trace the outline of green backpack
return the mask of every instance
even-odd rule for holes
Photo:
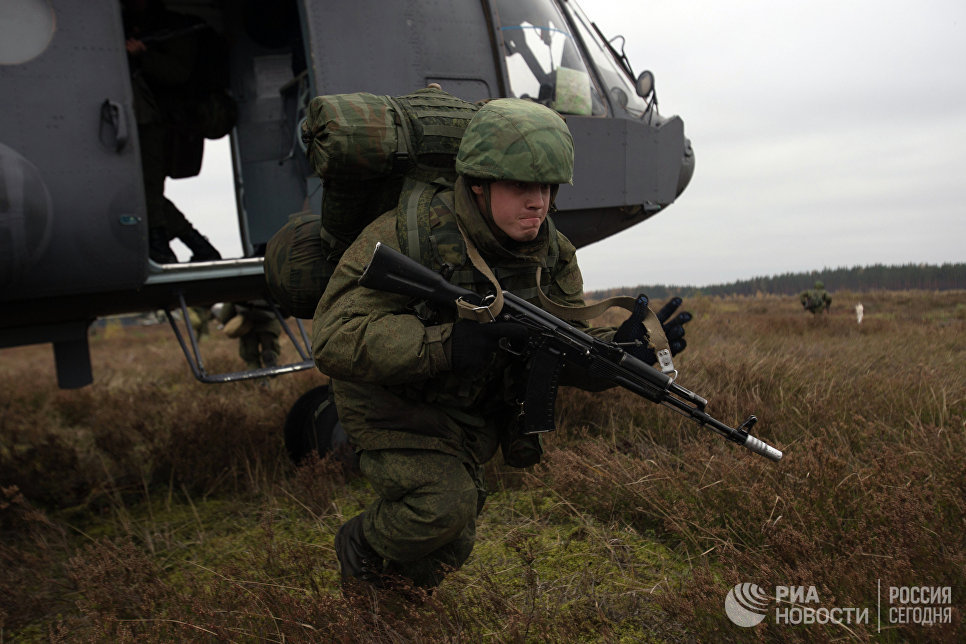
[[[311,167],[323,181],[321,216],[303,212],[295,215],[267,242],[264,267],[269,290],[284,312],[299,318],[310,319],[330,277],[345,250],[365,227],[383,213],[397,207],[404,180],[452,183],[456,177],[454,163],[463,132],[479,106],[452,96],[434,85],[400,97],[378,96],[364,92],[319,96],[312,100],[301,128],[302,138]]]

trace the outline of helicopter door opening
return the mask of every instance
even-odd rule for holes
[[[201,235],[205,236],[224,259],[243,257],[242,237],[238,222],[230,138],[226,136],[221,139],[205,141],[201,171],[198,176],[182,179],[166,179],[165,195],[184,212]],[[169,246],[180,262],[188,262],[192,256],[192,250],[177,238]]]
[[[182,129],[205,128],[205,118],[216,112],[207,94],[191,89],[200,68],[203,79],[217,73],[217,87],[230,97],[230,132],[223,136],[206,134],[198,165],[173,174],[170,168],[164,181],[164,225],[170,229],[170,207],[182,213],[177,224],[186,235],[167,229],[168,245],[178,263],[211,261],[213,252],[198,253],[197,245],[203,245],[194,231],[212,245],[222,260],[262,256],[266,242],[284,224],[289,216],[306,209],[308,190],[312,189],[309,170],[297,145],[298,104],[305,101],[308,86],[298,10],[295,1],[222,3],[211,0],[166,0],[160,18],[156,17],[144,39],[146,48],[169,54],[168,70],[157,71],[157,65],[143,65],[143,71],[155,73],[154,93],[161,92],[162,118],[175,123],[165,132],[165,163],[169,168],[183,160],[169,151],[181,152],[177,137]],[[195,51],[217,53],[218,63],[203,62],[212,58],[200,55],[193,58],[193,70],[185,86],[170,88],[164,83],[178,71],[178,65],[185,65],[192,38],[205,43],[200,35],[214,32],[218,44],[215,48],[195,47]],[[118,0],[128,14],[127,25],[140,2],[133,0]],[[141,63],[136,52],[130,55],[135,74]],[[201,25],[198,32],[189,31],[192,25]]]
[[[267,293],[261,266],[266,243],[290,216],[307,208],[308,165],[297,145],[298,105],[307,104],[308,85],[297,6],[294,1],[225,3],[215,0],[166,0],[160,15],[137,16],[152,23],[154,34],[147,34],[147,46],[168,47],[168,71],[133,61],[158,75],[157,87],[165,87],[159,79],[176,75],[178,63],[214,67],[216,85],[168,95],[167,134],[174,139],[180,128],[197,130],[205,136],[202,155],[184,157],[197,163],[193,165],[177,156],[165,156],[167,175],[164,181],[165,227],[169,225],[168,207],[182,211],[192,242],[166,229],[176,261],[155,262],[146,286],[164,294],[164,310],[195,378],[204,382],[229,382],[314,368],[306,331],[297,319],[294,331]],[[299,353],[297,362],[228,373],[210,374],[206,371],[195,330],[187,323],[193,310],[204,310],[216,302],[246,303],[269,308]],[[190,38],[201,38],[183,24],[200,24],[215,34],[214,48],[197,47],[194,51],[210,51],[219,55],[215,65],[200,56],[189,58]],[[196,244],[210,244],[214,252],[199,256]],[[210,99],[212,94],[228,96],[228,106]],[[145,6],[134,0],[120,0],[122,7]]]

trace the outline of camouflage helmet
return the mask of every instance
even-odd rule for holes
[[[488,180],[509,180],[553,184],[572,183],[574,156],[573,140],[564,120],[553,110],[528,100],[510,98],[490,101],[477,111],[463,134],[455,164],[456,173],[474,178]]]
[[[824,283],[820,280],[819,280],[815,282],[815,284],[814,288],[817,289],[824,289]]]

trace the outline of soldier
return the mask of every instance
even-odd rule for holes
[[[194,332],[196,337],[199,341],[205,336],[209,335],[209,321],[214,318],[214,315],[209,307],[199,306],[192,306],[188,308],[189,322]]]
[[[572,182],[573,142],[564,120],[547,107],[521,99],[498,99],[483,105],[466,128],[456,160],[457,180],[452,189],[440,189],[414,210],[406,187],[397,207],[370,223],[344,254],[316,310],[313,327],[313,354],[320,370],[330,376],[341,421],[360,458],[360,468],[380,498],[340,528],[334,542],[345,586],[351,586],[353,579],[378,585],[391,576],[406,577],[422,587],[433,587],[442,581],[445,570],[461,567],[473,548],[477,516],[486,498],[482,468],[507,438],[519,408],[509,391],[523,374],[498,343],[524,340],[527,330],[515,323],[458,321],[452,310],[434,310],[408,298],[360,287],[357,282],[377,242],[419,253],[423,264],[450,275],[451,282],[483,294],[490,285],[467,261],[465,238],[470,240],[507,290],[538,305],[534,275],[540,265],[551,298],[564,305],[583,306],[582,281],[573,246],[547,216],[560,183]],[[531,463],[539,459],[539,443],[518,440],[510,449],[504,444],[504,457]],[[683,313],[667,326],[678,350],[684,347],[682,323],[691,317]],[[643,337],[644,327],[636,321],[624,324],[617,337],[624,341]],[[590,387],[594,385],[585,375],[568,373],[568,384]],[[614,337],[614,328],[587,330],[605,339]],[[643,347],[638,347],[641,358],[655,362]]]
[[[832,299],[825,289],[822,281],[816,281],[814,288],[804,291],[800,295],[800,301],[804,310],[808,311],[816,315],[823,311],[829,312]]]
[[[217,319],[223,324],[226,335],[239,340],[239,355],[250,369],[276,366],[280,350],[279,337],[281,333],[281,325],[268,303],[262,300],[258,300],[250,302],[224,304],[218,312]]]
[[[149,256],[158,263],[176,263],[177,259],[169,245],[170,239],[179,238],[192,252],[191,261],[208,261],[221,259],[220,253],[191,224],[177,207],[163,195],[166,176],[178,177],[195,176],[200,169],[205,133],[200,131],[212,125],[201,120],[199,114],[212,111],[210,105],[218,105],[230,112],[233,106],[222,92],[210,92],[207,69],[209,56],[202,45],[212,32],[210,27],[197,19],[166,10],[160,0],[123,0],[122,6],[140,148],[149,228]],[[234,115],[221,116],[233,122]]]

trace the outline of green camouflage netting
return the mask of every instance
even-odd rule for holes
[[[408,95],[394,98],[363,93],[319,96],[311,101],[307,117],[301,127],[311,168],[324,180],[321,216],[306,212],[293,215],[267,244],[264,267],[268,289],[286,312],[300,318],[312,319],[317,304],[342,253],[364,228],[377,217],[397,205],[403,180],[409,176],[424,181],[455,180],[454,160],[463,133],[478,108],[437,88],[425,88]]]
[[[361,92],[353,94],[335,94],[315,97],[310,103],[307,116],[302,125],[302,138],[307,147],[306,152],[312,168],[323,179],[359,179],[383,176],[391,172],[398,143],[393,110],[384,97]]]
[[[301,129],[311,167],[323,181],[322,227],[339,245],[347,246],[369,222],[396,205],[404,176],[428,182],[440,178],[452,182],[455,178],[454,161],[464,131],[478,107],[434,87],[429,87],[401,97],[376,96],[366,93],[328,95],[313,98]]]
[[[291,216],[288,221],[267,243],[264,264],[266,282],[270,292],[284,313],[309,320],[314,316],[315,308],[334,269],[336,262],[327,261],[320,236],[321,218],[309,212],[302,212]]]

